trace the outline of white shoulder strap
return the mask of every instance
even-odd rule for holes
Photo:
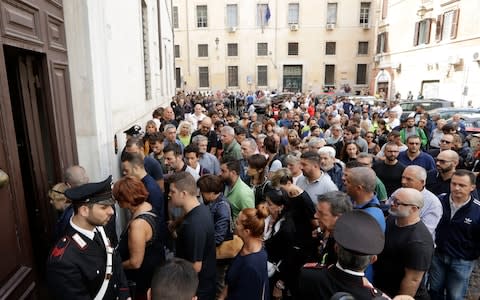
[[[112,266],[113,250],[108,239],[106,235],[103,227],[100,226],[95,228],[100,232],[103,242],[105,246],[107,257],[106,268],[105,277],[101,287],[97,294],[94,298],[94,300],[102,300],[107,290],[109,284],[109,280],[111,279],[113,272]]]

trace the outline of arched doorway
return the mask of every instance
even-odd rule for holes
[[[375,94],[378,95],[385,100],[386,100],[390,99],[390,95],[389,95],[391,83],[391,77],[387,70],[381,69],[378,73],[375,80]]]

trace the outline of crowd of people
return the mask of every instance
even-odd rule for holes
[[[55,208],[62,212],[56,230],[57,241],[47,262],[47,278],[52,292],[58,299],[150,299],[328,299],[340,292],[349,293],[349,299],[387,299],[402,295],[420,299],[462,299],[466,296],[470,276],[480,253],[480,203],[477,189],[480,149],[471,149],[461,118],[457,115],[448,121],[427,113],[419,102],[415,112],[403,118],[399,102],[357,103],[346,97],[316,96],[312,93],[291,95],[284,103],[267,105],[264,115],[255,113],[255,102],[269,102],[266,93],[260,91],[241,94],[177,94],[169,106],[156,109],[144,127],[135,125],[125,131],[127,141],[121,156],[121,177],[111,187],[111,177],[100,183],[89,183],[84,169],[77,165],[67,169],[64,183],[54,186],[49,195]],[[129,222],[117,238],[112,198],[129,213]],[[96,231],[101,237],[96,245]]]

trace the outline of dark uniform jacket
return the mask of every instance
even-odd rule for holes
[[[76,230],[69,224],[65,232],[65,236],[59,240],[52,250],[47,262],[47,281],[50,293],[55,299],[82,300],[93,299],[98,292],[105,278],[106,266],[106,251],[104,247]],[[107,300],[112,299],[125,299],[129,297],[129,292],[120,257],[114,251],[113,260],[113,274],[110,280],[108,288],[103,299]]]
[[[330,299],[336,292],[345,292],[349,293],[357,300],[386,299],[391,299],[373,286],[367,281],[365,283],[363,277],[354,275],[347,273],[332,265],[331,267],[319,269],[317,268],[302,268],[299,283],[300,299]]]

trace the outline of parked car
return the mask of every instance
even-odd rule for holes
[[[464,118],[465,130],[468,133],[466,134],[480,133],[480,115],[479,115],[475,117],[470,117]]]
[[[270,105],[279,104],[281,109],[282,107],[282,103],[286,101],[287,99],[292,97],[296,95],[294,94],[296,93],[287,92],[283,93],[275,94],[270,97],[265,97],[262,99],[255,102],[254,101],[255,112],[258,114],[264,114],[267,106]]]
[[[403,113],[400,119],[404,119],[413,112],[415,112],[416,106],[418,105],[422,105],[425,109],[425,111],[429,113],[433,110],[435,109],[444,107],[449,108],[453,107],[453,102],[447,100],[434,98],[431,98],[427,99],[413,101],[409,100],[405,101],[402,100],[399,104],[403,111]]]
[[[459,113],[464,120],[470,118],[480,117],[480,109],[476,108],[468,108],[440,107],[442,108],[437,108],[430,111],[429,112],[430,115],[435,114],[439,114],[441,118],[447,120],[449,119],[454,115]]]

